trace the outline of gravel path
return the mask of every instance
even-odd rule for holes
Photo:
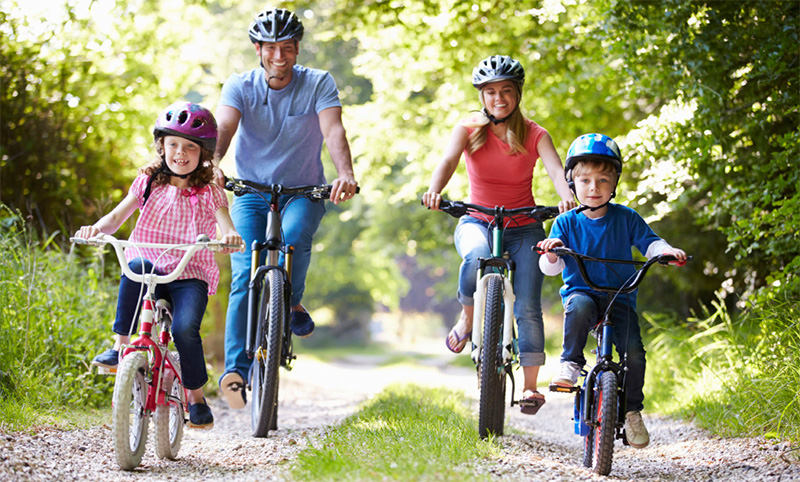
[[[59,431],[45,426],[32,433],[0,433],[0,481],[159,481],[166,480],[255,481],[284,480],[287,466],[310,439],[319,436],[326,426],[336,423],[355,411],[359,404],[393,382],[410,382],[433,386],[447,386],[476,396],[474,369],[441,368],[448,358],[439,358],[422,367],[412,368],[405,366],[375,368],[377,359],[364,357],[328,364],[301,357],[292,372],[282,371],[280,418],[281,428],[265,439],[255,439],[249,436],[249,410],[229,410],[222,399],[209,400],[215,416],[215,428],[205,431],[186,429],[178,461],[161,461],[154,456],[151,437],[141,466],[131,473],[118,470],[112,451],[110,424],[88,430]],[[611,477],[600,477],[583,468],[580,461],[580,439],[572,433],[571,396],[549,394],[547,403],[536,416],[524,416],[517,409],[509,410],[507,436],[500,439],[503,448],[500,460],[481,461],[475,470],[492,473],[498,480],[528,481],[544,480],[573,481],[577,480],[694,481],[730,480],[743,481],[800,481],[800,464],[787,443],[775,443],[761,439],[724,439],[712,436],[688,423],[655,416],[644,416],[653,441],[648,449],[636,450],[616,443]]]

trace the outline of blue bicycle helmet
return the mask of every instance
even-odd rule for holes
[[[574,182],[572,179],[572,170],[579,161],[591,159],[595,159],[601,161],[610,161],[614,166],[618,176],[622,174],[622,160],[619,147],[613,139],[605,135],[597,133],[591,133],[582,135],[575,139],[569,147],[565,164],[565,177],[571,189],[574,191]]]

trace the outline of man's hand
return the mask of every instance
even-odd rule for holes
[[[353,176],[346,176],[335,179],[331,184],[332,185],[330,197],[330,201],[336,204],[350,199],[355,196],[358,185]]]
[[[224,189],[225,185],[225,176],[223,172],[219,166],[212,163],[213,167],[213,172],[214,176],[213,181],[215,183],[220,187]]]

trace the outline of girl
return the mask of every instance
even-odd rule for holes
[[[130,241],[152,243],[194,243],[198,234],[206,234],[212,239],[216,238],[216,226],[220,227],[223,244],[242,244],[242,238],[236,231],[228,212],[227,198],[221,188],[211,182],[214,176],[211,161],[216,144],[217,125],[211,112],[199,105],[180,101],[166,108],[157,119],[154,130],[157,158],[140,170],[127,195],[113,210],[93,225],[81,227],[75,236],[86,239],[101,233],[112,234],[139,208],[140,214],[130,238]],[[158,286],[157,294],[171,299],[174,316],[172,330],[175,345],[179,353],[184,385],[188,392],[190,427],[212,428],[214,416],[205,401],[202,388],[208,379],[200,334],[200,326],[209,295],[215,294],[219,278],[219,271],[211,251],[203,250],[195,254],[180,277],[172,283]],[[140,303],[140,284],[130,281],[123,275],[121,279],[117,309],[113,330],[116,334],[114,347],[95,357],[92,365],[115,369],[118,363],[120,346],[129,343],[132,323],[137,323],[136,316]],[[172,272],[182,255],[180,251],[162,253],[151,249],[128,249],[125,254],[130,267],[137,273],[154,270],[159,273]]]
[[[484,60],[473,70],[472,83],[478,90],[483,109],[478,115],[457,125],[453,131],[443,159],[434,171],[428,192],[423,195],[423,204],[432,209],[439,209],[442,191],[456,170],[463,152],[465,156],[472,203],[490,207],[501,205],[510,208],[535,205],[532,189],[533,169],[540,156],[545,168],[560,198],[559,207],[561,213],[576,206],[571,193],[564,179],[561,161],[546,130],[522,115],[520,103],[525,74],[520,63],[508,56],[494,55]],[[544,396],[537,391],[538,368],[545,363],[543,322],[540,299],[543,276],[538,267],[538,255],[530,249],[545,237],[542,225],[527,217],[520,217],[511,221],[505,232],[505,242],[517,267],[514,290],[516,295],[514,314],[518,321],[520,358],[524,376],[523,396],[520,405],[523,413],[535,414],[544,403]],[[446,338],[446,346],[453,352],[460,353],[470,338],[472,329],[478,258],[491,256],[487,235],[488,220],[478,215],[461,217],[455,232],[456,248],[463,259],[459,277],[458,298],[463,308],[460,320]]]

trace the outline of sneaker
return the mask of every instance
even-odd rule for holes
[[[94,357],[91,364],[98,367],[109,369],[116,369],[119,362],[119,350],[109,349],[104,352]]]
[[[220,390],[229,405],[231,409],[241,409],[245,407],[246,403],[245,386],[244,381],[240,374],[234,371],[231,371],[224,374],[219,383]]]
[[[294,335],[304,338],[310,336],[313,332],[315,328],[315,323],[307,312],[301,311],[293,311],[291,314],[291,318],[290,327]]]
[[[572,387],[576,385],[578,378],[580,374],[581,368],[577,363],[568,361],[562,361],[560,365],[560,371],[559,375],[552,379],[551,384],[563,387]]]
[[[637,449],[641,449],[647,447],[650,441],[649,434],[641,416],[640,411],[630,411],[626,413],[625,422],[625,432],[628,444]]]
[[[191,404],[190,402],[188,406],[189,412],[189,426],[193,428],[204,429],[208,429],[212,428],[214,419],[210,407],[206,402],[204,397],[203,403]]]

